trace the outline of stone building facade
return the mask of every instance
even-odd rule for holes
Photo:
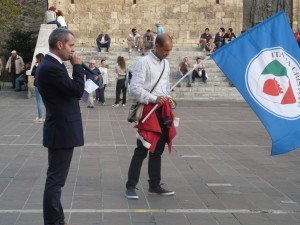
[[[251,7],[253,0],[150,0],[55,0],[48,0],[49,6],[53,5],[65,12],[65,16],[69,29],[73,31],[77,38],[78,44],[87,45],[95,45],[95,39],[101,30],[104,29],[112,36],[112,43],[119,46],[126,45],[126,38],[132,28],[135,26],[142,35],[148,29],[155,30],[154,22],[158,20],[161,22],[167,33],[174,37],[175,45],[180,46],[196,46],[200,35],[206,27],[210,28],[212,34],[216,33],[220,27],[228,28],[232,27],[235,33],[238,34],[243,30],[248,28],[253,25],[249,22]],[[293,3],[293,14],[291,20],[294,29],[297,27],[300,19],[299,0],[291,0]],[[273,0],[272,3],[277,1]]]
[[[206,27],[210,28],[212,33],[217,32],[221,26],[227,28],[232,27],[237,34],[243,29],[243,0],[174,0],[172,1],[166,0],[75,0],[49,0],[49,6],[53,5],[61,9],[65,12],[65,16],[69,29],[75,32],[79,44],[86,45],[90,45],[95,43],[95,39],[101,30],[104,29],[111,35],[113,43],[119,45],[126,44],[126,38],[132,28],[135,26],[142,35],[148,29],[155,30],[154,22],[159,20],[165,29],[175,40],[176,45],[185,46],[194,46],[198,43],[199,35]]]
[[[289,1],[292,8],[292,14],[289,19],[294,30],[300,25],[300,0],[171,0],[86,0],[36,0],[36,5],[42,12],[46,10],[47,6],[55,6],[63,11],[70,30],[75,31],[77,43],[86,46],[95,46],[95,39],[101,30],[104,29],[111,35],[113,45],[118,46],[126,46],[126,38],[132,28],[136,27],[142,35],[148,29],[155,30],[154,22],[158,20],[161,22],[165,29],[174,39],[175,45],[180,46],[196,46],[200,35],[206,27],[210,28],[212,34],[216,33],[221,26],[226,28],[232,27],[235,33],[239,34],[242,30],[247,29],[253,25],[250,21],[250,15],[253,4],[259,2],[266,5],[270,2],[275,6],[277,2],[284,2]],[[39,25],[43,20],[43,12],[39,18],[34,18],[26,12],[21,12],[20,19],[23,29],[35,31],[39,29]],[[0,55],[2,52],[2,47],[9,33],[9,30],[1,31],[0,44]]]

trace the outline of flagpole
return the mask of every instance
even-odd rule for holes
[[[189,71],[183,76],[168,90],[168,94],[185,78],[191,73],[195,70],[193,69]],[[156,104],[152,109],[144,118],[141,122],[144,123],[154,111],[155,111],[159,104]],[[201,63],[206,61],[211,57],[209,56],[208,56],[202,60],[198,65],[199,67],[200,63]]]

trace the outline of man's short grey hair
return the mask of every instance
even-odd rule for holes
[[[68,41],[68,36],[70,33],[73,37],[75,35],[70,31],[66,29],[62,28],[58,28],[54,30],[53,30],[49,37],[48,41],[50,50],[51,49],[55,49],[56,45],[57,42],[60,41],[64,43]]]

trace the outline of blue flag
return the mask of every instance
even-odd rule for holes
[[[300,68],[299,64],[300,60],[300,50],[283,10],[247,31],[239,37],[219,49],[211,55],[213,59],[224,73],[235,86],[262,122],[272,139],[272,155],[285,153],[300,147]]]

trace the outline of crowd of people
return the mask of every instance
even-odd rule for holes
[[[95,104],[94,105],[95,100],[100,105],[105,105],[105,89],[108,84],[108,74],[107,61],[103,58],[97,65],[95,60],[89,60],[89,66],[93,73],[92,75],[87,71],[85,72],[86,76],[86,79],[91,79],[99,88],[95,91],[89,94],[89,95],[87,108],[94,108]],[[156,30],[155,32],[148,28],[142,36],[136,28],[132,28],[127,38],[128,52],[130,53],[134,50],[141,53],[142,57],[145,55],[145,51],[154,49],[156,37],[165,33],[164,26],[158,21],[154,23]],[[208,56],[212,53],[226,44],[236,38],[236,36],[232,28],[228,28],[226,33],[225,28],[220,27],[219,31],[213,35],[210,33],[210,29],[206,28],[199,38],[199,46],[202,52],[206,52]],[[196,78],[206,84],[208,77],[204,63],[202,61],[205,57],[197,57],[194,66],[190,64],[188,56],[184,56],[182,60],[178,65],[176,74],[178,80],[182,78],[186,73],[190,73],[186,76],[187,87],[192,87],[192,83],[196,82]],[[128,90],[129,81],[129,77],[132,73],[131,67],[127,66],[124,57],[119,56],[115,67],[116,83],[116,95],[113,107],[126,106],[126,98]],[[26,70],[30,70],[31,64],[29,63],[24,63],[22,57],[18,55],[14,49],[11,56],[7,62],[6,68],[11,73],[12,85],[16,92],[21,90],[21,85],[24,84],[26,85],[28,81],[28,77],[26,74]],[[62,11],[52,6],[45,12],[45,23],[50,24],[55,24],[61,28],[67,28],[67,25],[64,19]],[[102,30],[96,39],[98,51],[101,52],[104,48],[108,53],[111,45],[111,38],[106,30]],[[38,97],[39,101],[37,101],[38,109],[38,116],[35,121],[38,122],[43,121],[41,113],[41,99],[39,93],[35,93]],[[300,47],[300,28],[294,34],[297,41]],[[34,76],[35,69],[41,59],[37,57],[37,62],[32,71],[32,75]],[[182,84],[178,83],[177,87],[181,87]]]
[[[95,100],[101,105],[105,105],[105,89],[108,83],[107,61],[101,58],[98,68],[94,59],[89,61],[89,68],[84,69],[81,56],[75,50],[75,38],[73,33],[66,28],[59,18],[63,14],[51,6],[46,13],[47,23],[54,24],[62,28],[53,30],[48,41],[50,51],[45,56],[41,53],[37,54],[35,64],[31,71],[31,75],[35,77],[34,84],[38,115],[35,122],[45,122],[43,132],[43,146],[48,149],[48,166],[43,199],[43,215],[45,224],[66,224],[63,208],[61,202],[61,190],[66,181],[72,160],[74,148],[84,145],[84,135],[79,100],[83,96],[85,81],[89,79],[99,87],[95,90],[89,93],[87,108],[94,108]],[[156,22],[157,32],[152,32],[148,28],[143,36],[138,33],[136,28],[133,28],[127,38],[129,53],[135,49],[144,56],[145,49],[153,49],[147,56],[139,58],[133,70],[129,68],[123,56],[118,56],[115,67],[116,81],[116,98],[113,107],[126,106],[126,98],[128,86],[130,81],[130,94],[136,98],[138,102],[144,104],[142,119],[149,113],[147,121],[136,125],[138,132],[136,136],[137,140],[137,145],[132,156],[128,170],[127,181],[125,185],[125,197],[129,199],[138,199],[137,186],[140,177],[140,173],[144,159],[148,157],[149,193],[167,196],[171,196],[176,193],[161,183],[161,160],[166,144],[171,152],[173,138],[177,135],[174,123],[175,117],[172,110],[172,101],[169,95],[171,69],[167,58],[173,47],[172,39],[164,30],[160,23]],[[177,69],[177,78],[181,79],[187,73],[191,72],[187,77],[187,87],[191,87],[197,77],[206,84],[208,76],[202,57],[197,57],[193,67],[189,61],[189,57],[184,56]],[[226,32],[222,26],[213,38],[207,27],[200,37],[199,44],[203,51],[210,53],[236,38],[231,28]],[[13,50],[6,66],[12,76],[12,85],[15,91],[19,91],[21,82],[26,82],[27,75],[26,71],[31,68],[31,63],[24,63],[22,57]],[[103,30],[96,40],[99,53],[103,47],[108,52],[111,44],[109,35]],[[69,75],[64,61],[69,61],[72,66],[72,80]],[[299,44],[300,34],[300,28],[295,35]],[[43,116],[43,109],[44,105],[46,109],[46,117],[44,121]],[[157,107],[154,113],[150,114],[155,107]],[[153,33],[157,35],[155,39]]]
[[[231,41],[236,38],[236,35],[234,33],[232,28],[229,28],[226,33],[225,30],[225,28],[221,27],[220,28],[219,30],[214,36],[210,34],[210,30],[209,28],[205,28],[204,32],[200,35],[199,42],[199,46],[203,52],[208,52],[207,56],[208,55],[209,55],[214,51],[219,48],[223,46],[227,43]]]
[[[155,35],[160,35],[164,33],[165,33],[165,31],[163,27],[159,21],[156,21],[154,25],[157,27],[156,31],[151,31],[151,29],[147,29],[146,32],[142,35],[138,32],[137,28],[132,28],[126,39],[128,48],[128,52],[131,53],[134,48],[137,52],[141,52],[142,57],[143,56],[145,55],[145,51],[146,49],[150,50],[154,48]],[[105,30],[102,30],[101,32],[96,39],[96,42],[98,50],[100,53],[102,50],[102,48],[105,48],[107,53],[109,50],[111,43],[111,39],[109,35]]]

